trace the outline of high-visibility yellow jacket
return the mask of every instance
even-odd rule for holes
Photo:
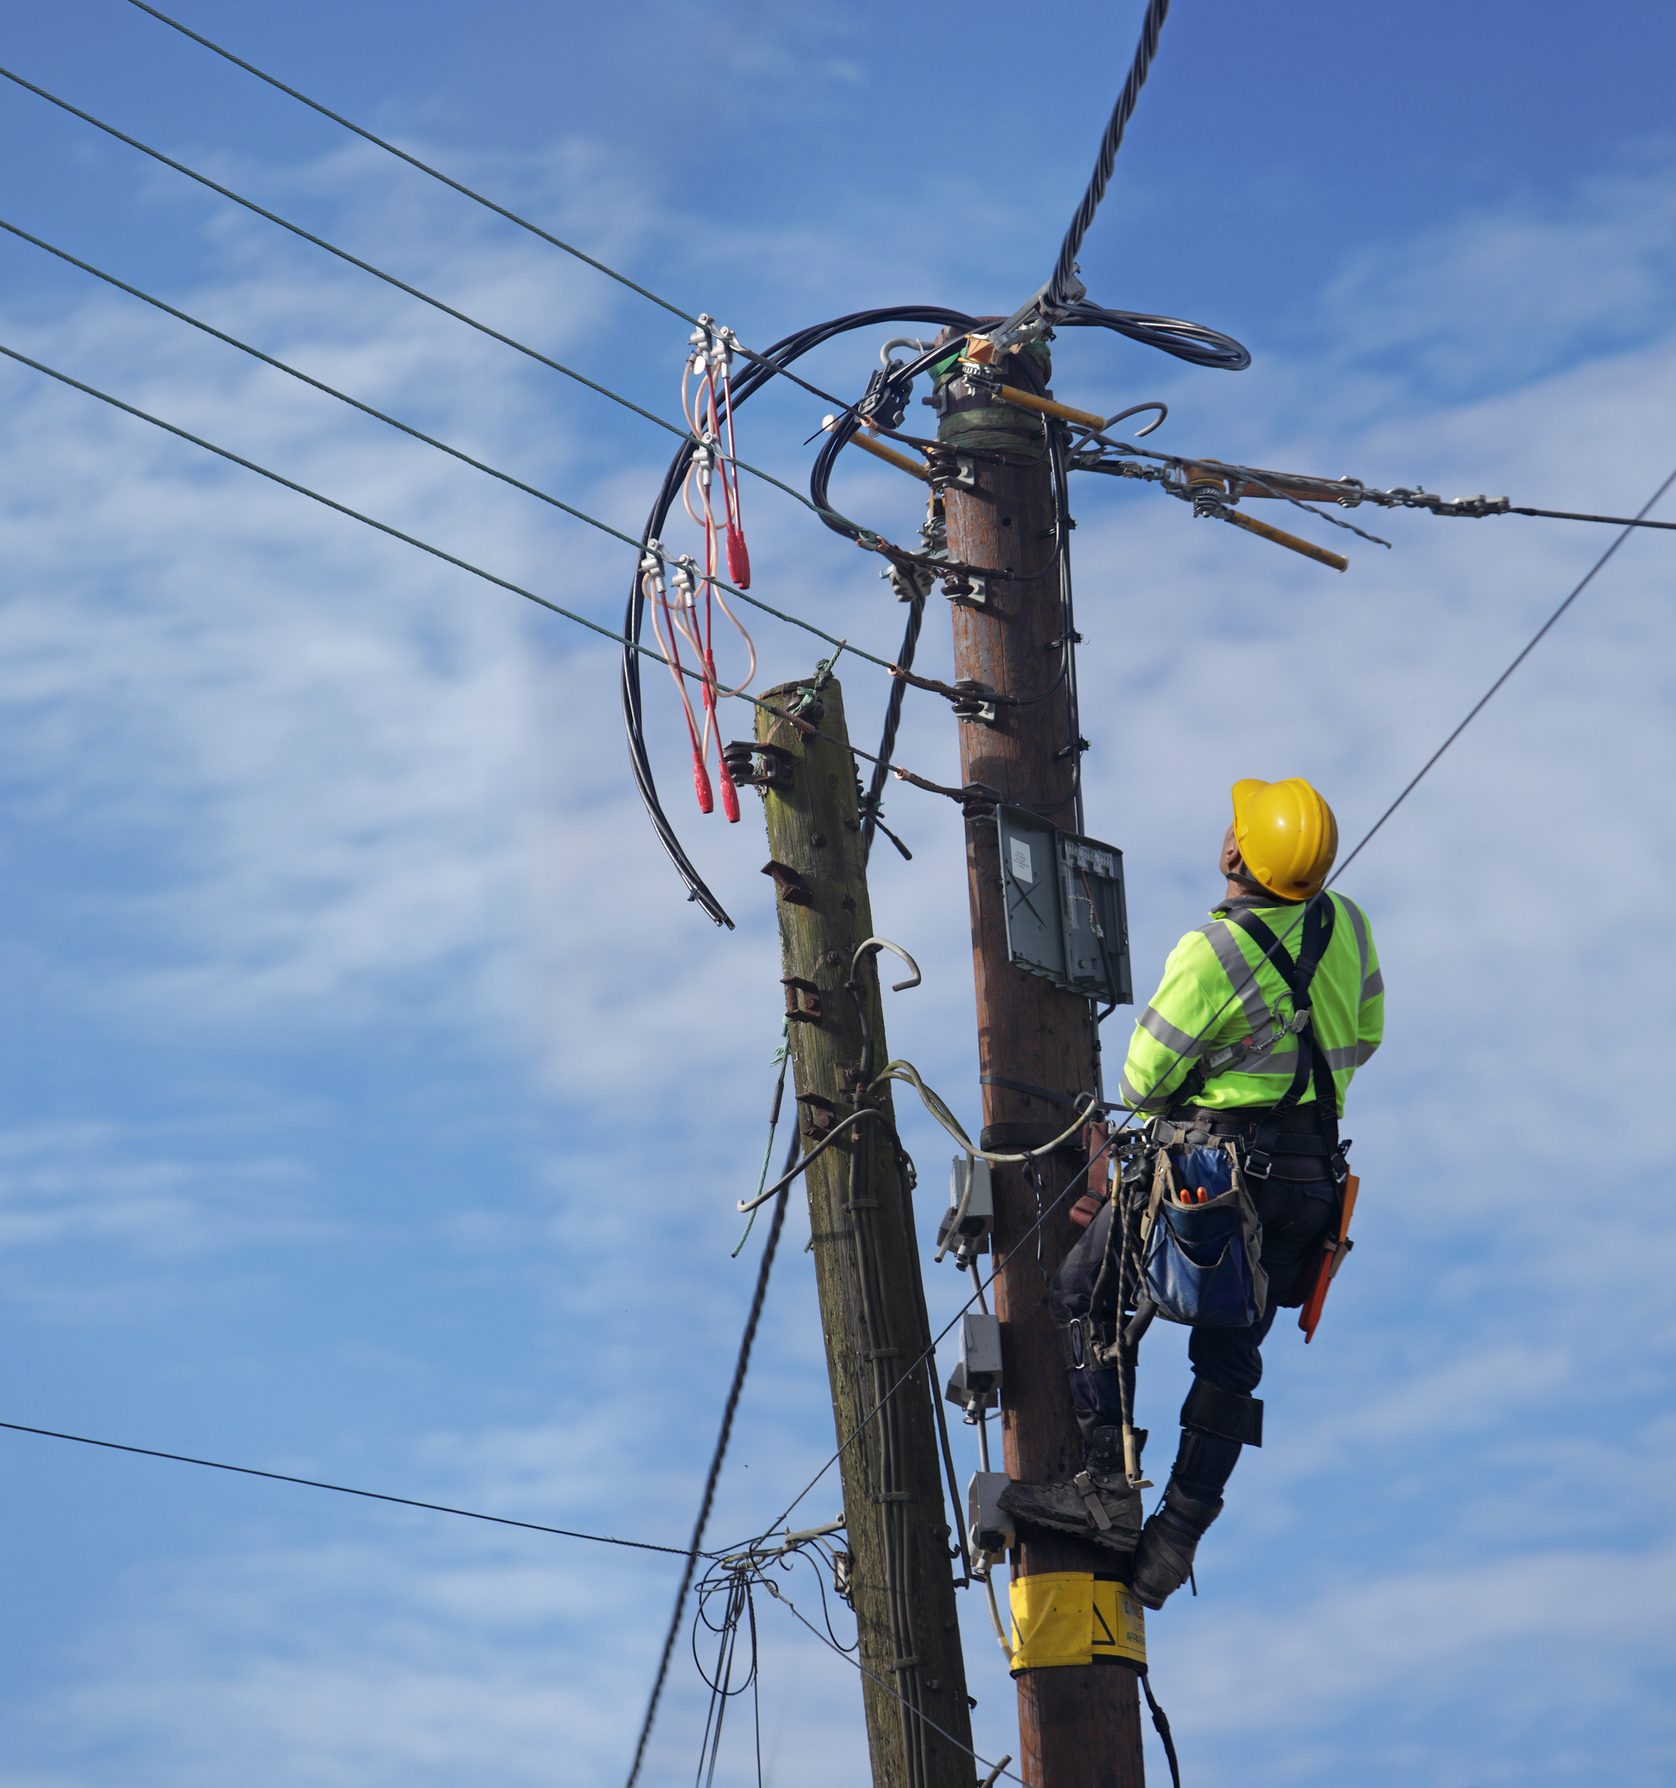
[[[1292,1082],[1301,1040],[1288,1026],[1295,1014],[1286,978],[1264,956],[1256,940],[1221,916],[1241,906],[1263,920],[1295,963],[1302,938],[1304,906],[1247,898],[1219,906],[1208,923],[1187,934],[1170,954],[1158,989],[1136,1024],[1120,1080],[1120,1096],[1130,1107],[1158,1111],[1179,1102],[1179,1090],[1201,1060],[1249,1038],[1254,1045],[1188,1095],[1191,1103],[1218,1109],[1272,1106],[1285,1096]],[[1335,909],[1332,936],[1310,984],[1311,1027],[1326,1054],[1342,1116],[1346,1091],[1355,1072],[1377,1049],[1383,1030],[1383,980],[1368,919],[1355,903],[1335,892],[1327,894]],[[1305,1104],[1315,1100],[1312,1082],[1301,1095]]]

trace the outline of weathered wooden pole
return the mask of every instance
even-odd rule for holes
[[[1043,420],[958,380],[940,422],[940,467],[951,562],[1016,574],[989,578],[952,605],[956,676],[1000,697],[991,716],[960,721],[962,779],[991,789],[1007,804],[1031,808],[1062,830],[1073,831],[1080,741],[1066,686],[1053,687],[1067,652],[1051,472]],[[994,808],[968,802],[967,855],[986,1148],[1012,1152],[1041,1146],[1063,1130],[1071,1114],[1065,1103],[1096,1086],[1097,1031],[1091,1001],[1010,964]],[[1007,1472],[1018,1481],[1064,1480],[1080,1468],[1081,1455],[1062,1355],[1047,1305],[1046,1279],[1077,1236],[1062,1208],[1037,1228],[1041,1194],[1055,1191],[1075,1166],[1067,1156],[1039,1164],[1040,1189],[1020,1166],[995,1169],[996,1308],[1003,1324],[1003,1432]],[[1090,1664],[1024,1670],[1017,1677],[1023,1774],[1033,1788],[1142,1788],[1144,1765],[1136,1679],[1126,1668]],[[1069,1535],[1023,1533],[1010,1565],[1015,1579],[1046,1572],[1112,1572],[1113,1555]],[[1041,383],[1048,373],[1045,349],[1030,349]],[[1022,368],[1009,359],[1003,378],[1022,385]]]
[[[872,937],[853,757],[848,750],[841,689],[828,679],[770,690],[757,714],[755,776],[763,791],[779,917],[798,1115],[806,1149],[865,1106],[881,1114],[853,1121],[805,1171],[816,1273],[838,1441],[845,1442],[840,1462],[874,1788],[972,1788],[975,1774],[934,1411],[922,1357],[929,1344],[911,1199],[898,1153],[888,1084],[868,1085],[888,1059]]]

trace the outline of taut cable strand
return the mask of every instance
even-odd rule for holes
[[[667,666],[670,661],[659,653],[541,594],[249,459],[0,342],[0,355],[264,478],[277,485],[530,602],[642,657]],[[945,791],[938,785],[897,767],[891,773],[927,790],[961,800],[961,791]],[[873,755],[860,748],[812,730],[855,757],[871,762]],[[771,703],[742,691],[736,698],[778,716]],[[699,673],[687,672],[695,681]]]
[[[570,256],[687,323],[703,327],[702,319],[594,256],[292,86],[144,0],[128,0],[137,9],[323,117],[553,247]],[[741,344],[738,351],[747,359],[765,366],[811,394],[836,405],[843,401]]]
[[[1169,9],[1169,0],[1150,0],[1128,76],[1108,122],[1090,181],[1063,241],[1045,296],[1047,309],[1064,303],[1071,297],[1078,252],[1107,189],[1122,140],[1155,56],[1162,25]]]
[[[651,551],[666,565],[674,563],[674,556],[643,544],[640,538],[616,527],[549,492],[519,478],[354,396],[138,287],[1,217],[1,230],[271,368],[359,412],[581,522],[638,551]],[[713,581],[741,601],[789,625],[800,628],[832,646],[844,645],[853,655],[894,673],[893,663],[774,606],[717,576]]]
[[[372,1490],[147,1447],[0,1420],[0,1430],[65,1441],[96,1448],[320,1490],[498,1525],[617,1547],[682,1556],[683,1548],[628,1539],[495,1515],[406,1496]]]
[[[184,163],[143,142],[6,67],[0,66],[0,76],[67,113],[283,230],[493,340],[579,384],[680,439],[691,440],[686,430],[611,388],[272,211]],[[772,474],[740,460],[737,466],[791,496],[798,503],[819,513],[804,494]]]

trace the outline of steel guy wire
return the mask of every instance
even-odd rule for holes
[[[678,565],[680,558],[596,517],[565,500],[496,467],[354,396],[138,287],[1,217],[0,229],[177,320],[330,397],[633,548],[637,554],[650,551],[666,565]],[[892,673],[895,664],[779,608],[717,576],[712,581],[745,603],[765,613]]]
[[[76,1443],[81,1445],[258,1478],[519,1529],[622,1548],[682,1556],[685,1548],[605,1535],[491,1514],[424,1500],[152,1448],[0,1420],[0,1430]]]
[[[526,600],[640,656],[668,666],[670,661],[658,652],[541,594],[260,464],[0,342],[0,355],[256,474],[276,484]],[[958,801],[964,798],[962,790],[948,789],[895,766],[891,772],[901,780]],[[743,691],[726,693],[778,717],[780,712],[764,699]],[[873,753],[812,730],[855,757],[874,763]],[[683,670],[683,675],[698,677],[698,671]],[[848,649],[841,641],[838,650]]]
[[[1675,468],[1541,625],[1347,854],[1336,865],[1324,888],[1333,886],[1603,568],[1646,515],[1676,483]],[[895,1382],[879,1405],[869,1410],[791,1503],[763,1530],[765,1534],[779,1527],[815,1487],[877,1414],[883,1402],[896,1395],[914,1378],[923,1363],[1003,1270],[998,1264]],[[1029,1242],[1101,1157],[1106,1156],[1143,1112],[1136,1108],[1112,1131],[1083,1168],[1077,1169],[1050,1200],[1044,1200],[1035,1221],[1009,1245],[1009,1256]],[[1220,1017],[1238,1001],[1246,981],[1235,987],[1194,1038],[1195,1044],[1203,1041]],[[1154,1081],[1150,1098],[1187,1055],[1186,1050],[1177,1050]],[[1301,925],[1307,904],[1275,940],[1282,947]]]
[[[1632,519],[1625,522],[1621,530],[1580,579],[1394,799],[1334,873],[1334,880],[1359,854],[1549,632],[1654,507],[1676,483],[1676,469],[1671,471]]]
[[[694,439],[689,431],[586,375],[272,211],[1,65],[0,76],[60,109],[282,229],[497,342],[566,377],[685,441]],[[804,493],[770,473],[742,460],[735,460],[735,465],[782,491],[816,513],[821,513]]]
[[[703,317],[691,313],[603,261],[287,83],[144,0],[128,0],[131,5],[290,98],[539,239],[569,255],[683,321],[705,329],[711,326]],[[737,352],[820,399],[848,408],[844,401],[741,343]]]

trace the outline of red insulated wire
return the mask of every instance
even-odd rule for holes
[[[692,750],[693,778],[695,795],[701,813],[709,814],[714,809],[714,797],[705,761],[705,756],[686,686],[686,676],[682,667],[678,641],[682,628],[670,606],[663,576],[659,573],[652,580],[654,628],[663,647],[679,692]],[[667,637],[659,619],[660,611],[664,621],[668,622]],[[724,812],[728,804],[728,796],[724,793]],[[710,705],[706,685],[706,706]],[[736,794],[732,803],[737,808]]]
[[[724,501],[726,514],[726,550],[729,580],[740,589],[748,588],[750,583],[750,558],[742,527],[730,371],[725,360],[722,366],[722,406],[725,419],[727,449],[722,469]]]

